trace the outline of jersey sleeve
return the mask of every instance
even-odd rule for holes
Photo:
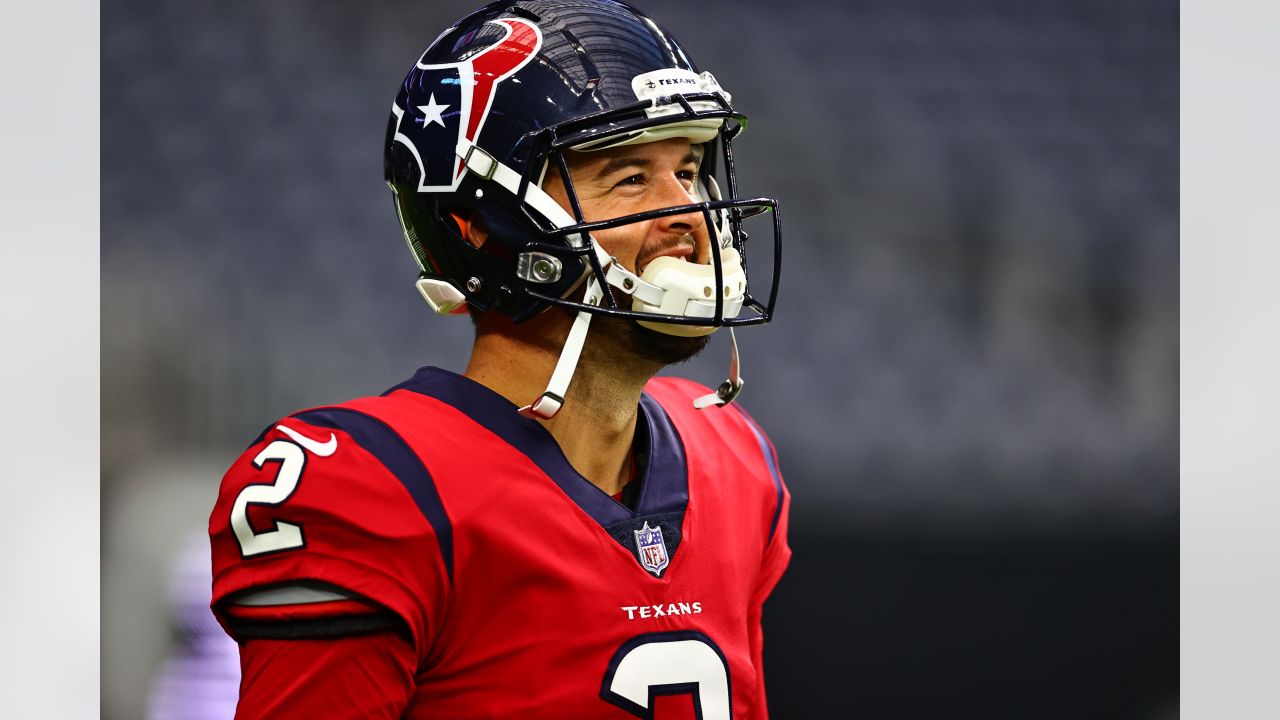
[[[272,424],[234,463],[224,477],[209,522],[213,571],[213,612],[226,631],[236,640],[246,640],[245,627],[259,628],[251,636],[288,638],[300,627],[341,617],[353,634],[387,627],[377,619],[392,616],[419,656],[424,659],[449,599],[451,584],[451,545],[447,519],[424,465],[392,429],[370,415],[341,407],[307,411]],[[336,594],[325,603],[262,603],[260,599],[282,589],[323,588]],[[275,624],[280,631],[262,633]]]
[[[242,685],[235,720],[253,720],[273,718],[351,718],[391,720],[402,716],[412,697],[417,663],[414,648],[404,639],[391,633],[302,641],[251,639],[241,646]]]

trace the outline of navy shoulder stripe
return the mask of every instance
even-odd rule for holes
[[[452,528],[433,480],[422,462],[400,435],[384,422],[366,414],[352,409],[335,407],[307,411],[291,416],[316,427],[340,430],[346,433],[396,477],[410,494],[420,511],[435,531],[450,584],[453,579],[453,559]]]
[[[271,423],[264,428],[258,435],[245,449],[246,451],[262,442],[262,441],[269,432],[276,427],[276,423]]]
[[[764,434],[749,415],[739,408],[739,415],[743,418],[755,437],[759,446],[775,485],[776,499],[776,506],[769,530],[767,543],[771,542],[781,516],[783,501],[783,486],[775,455]]]

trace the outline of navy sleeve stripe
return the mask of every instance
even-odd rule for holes
[[[780,519],[783,506],[783,487],[775,456],[770,445],[762,432],[751,418],[744,412],[739,413],[753,433],[758,443],[774,482],[776,494],[776,506],[769,530],[767,543],[771,542]]]
[[[401,482],[435,532],[450,583],[453,581],[453,557],[452,528],[433,480],[422,462],[400,435],[380,420],[360,412],[345,408],[326,408],[300,413],[292,417],[314,426],[343,431],[374,457]]]

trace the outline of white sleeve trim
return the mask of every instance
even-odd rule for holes
[[[285,583],[266,588],[253,590],[235,599],[234,604],[245,606],[270,606],[308,604],[341,600],[362,600],[362,596],[337,588],[322,588],[312,585],[297,583]]]

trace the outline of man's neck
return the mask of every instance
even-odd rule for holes
[[[561,410],[551,419],[543,422],[575,469],[604,492],[615,495],[630,478],[630,461],[640,397],[646,383],[659,368],[655,363],[639,360],[623,349],[614,346],[607,334],[590,332]],[[527,405],[541,395],[555,367],[571,320],[555,309],[519,325],[500,319],[501,326],[480,328],[465,375],[491,389],[518,406]]]

